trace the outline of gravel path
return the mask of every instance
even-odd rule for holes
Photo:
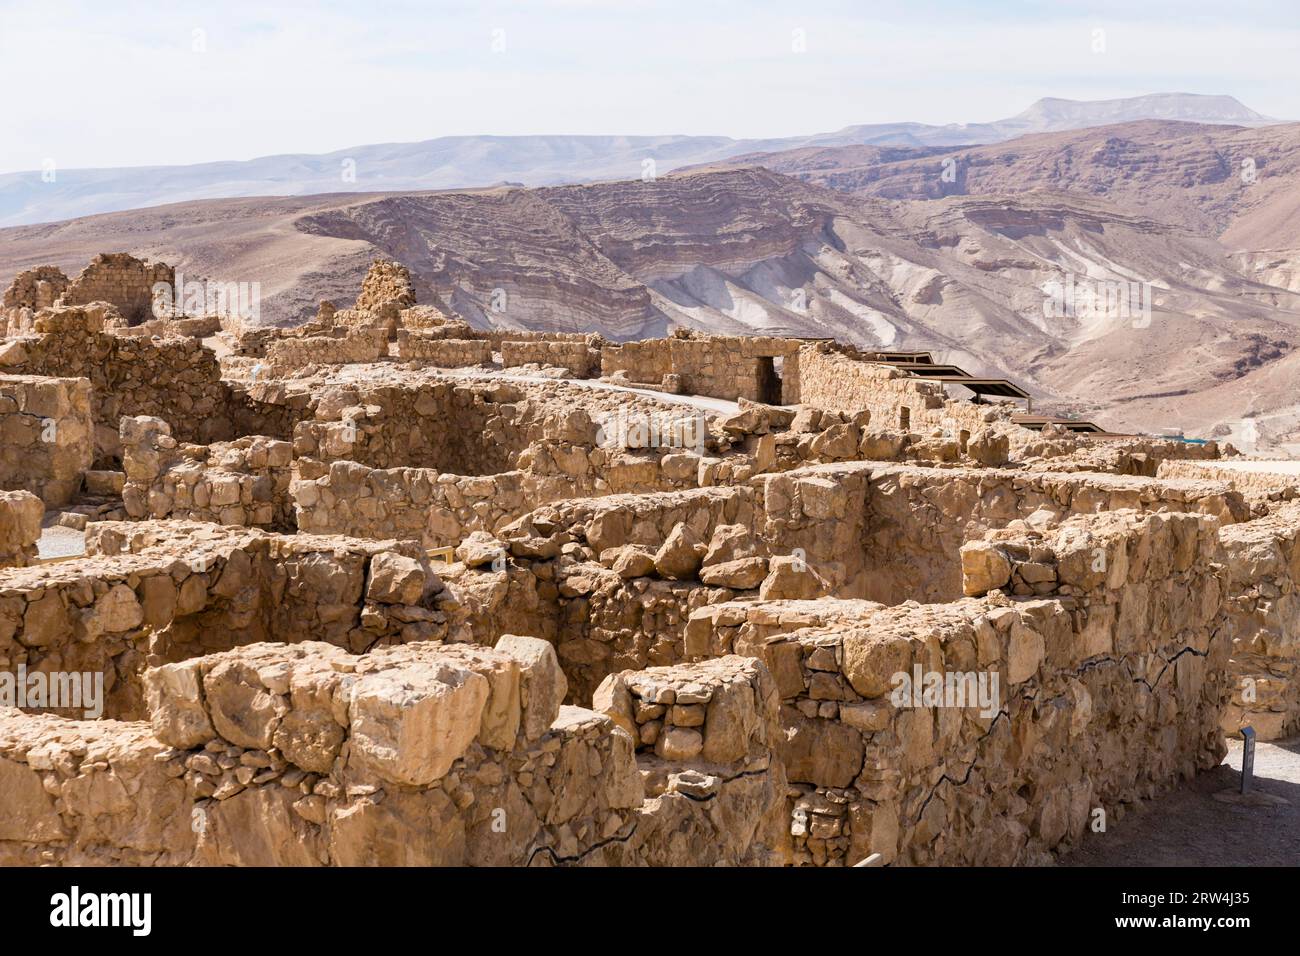
[[[1172,792],[1129,811],[1121,822],[1112,820],[1105,834],[1088,833],[1081,847],[1060,862],[1065,866],[1300,866],[1300,737],[1290,740],[1256,744],[1255,788],[1265,795],[1243,802],[1234,795],[1239,790],[1242,741],[1229,739],[1229,752],[1224,763]],[[1288,801],[1284,803],[1270,802],[1268,796]]]

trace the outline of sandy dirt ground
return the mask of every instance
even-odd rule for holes
[[[1177,790],[1128,811],[1120,821],[1111,820],[1105,834],[1089,833],[1081,847],[1060,861],[1063,866],[1300,866],[1300,737],[1256,745],[1254,797],[1242,800],[1238,795],[1243,742],[1229,739],[1229,752],[1223,763]]]

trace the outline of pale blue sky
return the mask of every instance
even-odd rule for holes
[[[912,120],[933,123],[988,121],[1014,114],[1042,95],[1093,100],[1162,91],[1230,94],[1267,115],[1300,119],[1300,4],[1279,2],[1100,2],[1089,4],[1020,2],[723,2],[719,0],[530,0],[523,2],[144,3],[133,0],[0,0],[0,77],[6,94],[0,172],[38,168],[49,158],[60,168],[188,163],[290,152],[322,152],[375,142],[410,141],[457,134],[718,134],[744,138],[804,134],[855,124]],[[1105,30],[1106,52],[1092,52],[1095,29]],[[805,52],[795,52],[796,29],[805,37]]]

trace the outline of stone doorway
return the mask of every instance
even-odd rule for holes
[[[778,360],[770,356],[762,356],[757,358],[758,401],[767,404],[782,405],[782,380],[776,364]]]

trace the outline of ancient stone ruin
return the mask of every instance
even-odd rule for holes
[[[1300,513],[1295,476],[1231,468],[1233,449],[1122,435],[1035,415],[1019,386],[936,369],[927,353],[865,353],[828,341],[704,335],[680,329],[663,339],[614,343],[597,336],[479,327],[422,303],[401,264],[376,262],[351,310],[326,303],[305,327],[278,330],[182,313],[148,317],[145,292],[170,269],[102,255],[74,281],[49,266],[21,274],[5,294],[0,385],[0,863],[26,865],[812,865],[1043,864],[1095,838],[1087,823],[1176,787],[1223,758],[1225,737],[1248,724],[1265,740],[1300,730]]]

